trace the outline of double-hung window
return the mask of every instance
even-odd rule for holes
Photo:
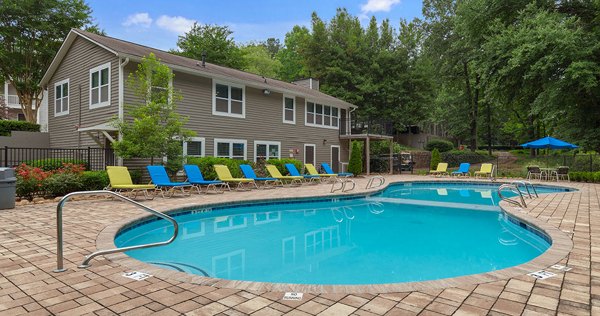
[[[212,111],[213,115],[227,116],[234,117],[245,118],[245,89],[243,86],[239,86],[221,83],[213,81],[213,106]]]
[[[283,121],[284,123],[295,124],[296,110],[295,103],[295,99],[294,97],[284,96],[283,99]]]
[[[305,125],[310,126],[314,126],[337,129],[339,125],[339,109],[335,107],[329,106],[307,101],[306,104],[306,118]]]
[[[257,161],[259,159],[269,160],[270,159],[280,159],[281,151],[281,142],[263,141],[255,141],[255,149],[254,153],[255,153],[254,161]]]
[[[222,139],[214,139],[214,156],[241,160],[247,160],[247,140]]]
[[[205,155],[205,138],[197,137],[192,137],[187,141],[183,143],[183,152],[184,156],[189,157],[204,157]]]
[[[110,67],[111,65],[110,62],[105,64],[101,65],[90,70],[90,92],[89,101],[90,103],[89,108],[95,108],[102,107],[110,105]]]
[[[54,102],[55,116],[65,115],[69,114],[69,79],[66,79],[55,83],[55,87],[54,91],[55,93],[54,98],[55,104]]]

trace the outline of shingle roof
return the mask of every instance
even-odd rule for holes
[[[96,34],[77,29],[73,29],[72,31],[115,52],[119,55],[125,57],[134,57],[141,58],[152,53],[165,64],[172,66],[176,66],[187,69],[196,74],[208,77],[236,81],[240,81],[247,85],[264,89],[268,89],[279,92],[290,93],[330,105],[349,107],[354,105],[321,92],[295,84],[273,79],[242,71],[213,64],[206,62],[204,67],[201,66],[201,61],[177,55],[153,48],[110,37]]]

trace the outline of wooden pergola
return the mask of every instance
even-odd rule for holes
[[[340,135],[340,139],[344,139],[349,140],[349,151],[351,156],[352,148],[352,141],[355,140],[364,141],[365,145],[365,151],[366,171],[366,175],[370,175],[370,141],[387,140],[391,140],[390,144],[389,153],[389,173],[393,175],[393,147],[394,143],[393,140],[393,136],[380,135],[376,134],[353,134],[351,135]]]

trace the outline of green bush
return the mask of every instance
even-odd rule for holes
[[[439,163],[442,161],[441,158],[439,150],[436,148],[435,147],[432,151],[430,163],[430,170],[436,170]]]
[[[10,136],[12,131],[21,131],[40,132],[40,125],[24,121],[2,120],[0,120],[0,136]]]
[[[251,162],[244,160],[240,160],[227,158],[211,157],[187,157],[187,164],[193,164],[198,165],[203,175],[206,180],[212,180],[218,178],[216,173],[212,165],[219,164],[227,166],[231,173],[233,177],[242,177],[242,173],[239,167],[240,164],[247,164]]]
[[[44,171],[53,171],[63,167],[64,164],[66,163],[70,164],[83,165],[87,171],[89,166],[85,160],[75,159],[51,158],[43,159],[25,161],[24,163],[29,166],[41,168]]]
[[[357,142],[353,142],[351,155],[349,161],[348,168],[348,172],[355,174],[353,175],[358,175],[362,173],[363,169],[363,163],[362,152],[360,144]]]
[[[130,176],[134,184],[142,184],[143,170],[141,169],[129,169]]]
[[[464,151],[456,150],[452,150],[447,152],[441,153],[441,161],[448,163],[450,167],[458,167],[462,163],[466,162],[472,164],[476,164],[484,162],[488,162],[494,160],[495,158],[484,153],[476,152]]]
[[[86,171],[81,174],[80,178],[81,184],[81,188],[84,190],[101,190],[108,186],[109,182],[109,179],[106,171]]]
[[[433,151],[434,149],[438,149],[439,152],[446,152],[451,150],[454,148],[453,144],[449,141],[438,139],[432,139],[426,144],[425,149],[429,151]]]
[[[281,159],[269,159],[266,163],[266,164],[275,165],[282,175],[288,175],[289,173],[286,167],[285,168],[285,164],[290,163],[294,164],[296,167],[298,171],[302,173],[303,167],[303,165],[301,161],[295,159],[289,158],[283,158]]]
[[[571,181],[578,182],[600,183],[600,172],[570,172],[569,175]]]
[[[82,180],[80,174],[72,173],[57,173],[59,174],[54,174],[45,180],[43,184],[44,190],[46,195],[51,197],[62,196],[72,192],[82,190]]]

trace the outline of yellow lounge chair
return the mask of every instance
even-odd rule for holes
[[[133,184],[130,174],[127,167],[115,166],[107,166],[106,169],[109,178],[110,184],[106,189],[113,190],[118,193],[124,192],[128,192],[132,194],[132,198],[136,197],[138,191],[142,191],[146,199],[153,199],[154,195],[149,194],[148,190],[154,190],[156,189],[155,185],[151,184],[144,185],[142,184]]]
[[[492,177],[493,171],[493,164],[489,163],[485,163],[483,164],[482,164],[480,169],[479,171],[475,171],[474,174],[475,178],[487,176],[488,177]]]
[[[436,170],[430,170],[429,174],[432,175],[440,176],[444,175],[448,175],[447,169],[448,165],[448,163],[438,163],[437,168]]]
[[[223,165],[213,165],[214,169],[217,174],[218,179],[226,184],[227,188],[231,191],[231,186],[230,188],[229,183],[237,183],[236,189],[244,189],[243,185],[247,183],[252,185],[258,188],[258,187],[253,179],[243,178],[234,178],[230,172],[227,166]]]
[[[275,178],[284,182],[288,182],[291,184],[296,184],[301,185],[303,181],[304,177],[300,176],[283,176],[277,168],[276,166],[272,165],[266,165],[266,168],[269,173],[271,177]]]
[[[305,168],[309,175],[314,175],[322,177],[327,177],[331,179],[333,179],[337,178],[338,174],[332,173],[325,173],[323,174],[319,173],[314,165],[309,163],[305,163]]]

